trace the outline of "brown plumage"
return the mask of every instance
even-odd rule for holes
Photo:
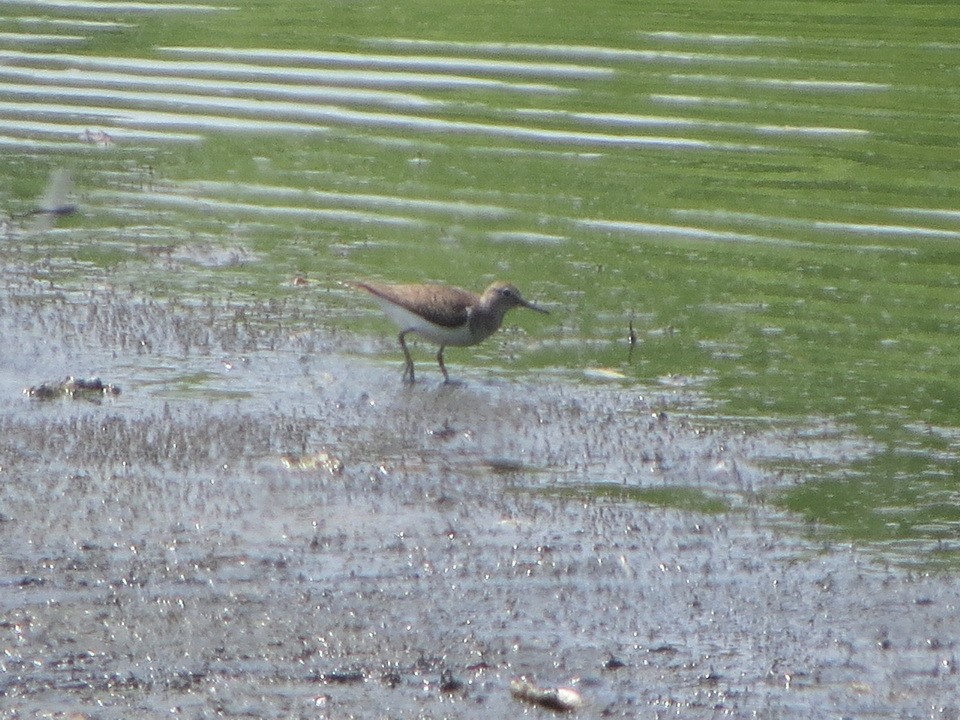
[[[403,378],[414,382],[414,365],[404,339],[407,333],[414,332],[440,346],[437,356],[438,364],[447,383],[449,379],[443,360],[445,346],[467,346],[479,343],[494,333],[500,326],[506,312],[515,307],[525,307],[543,313],[549,312],[523,299],[516,287],[506,282],[494,282],[480,295],[452,286],[434,284],[390,285],[367,282],[356,282],[349,285],[368,292],[400,329],[399,340],[406,362]]]

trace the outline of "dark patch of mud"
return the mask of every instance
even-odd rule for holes
[[[483,718],[549,714],[511,697],[511,680],[523,675],[546,687],[572,687],[583,697],[583,717],[957,716],[957,580],[885,568],[848,547],[811,547],[762,502],[767,491],[792,480],[758,470],[757,458],[827,451],[823,440],[750,433],[696,420],[699,399],[681,389],[654,391],[492,379],[487,371],[458,368],[465,382],[451,387],[427,380],[409,389],[399,382],[400,362],[380,366],[347,354],[354,338],[326,329],[309,332],[315,313],[310,300],[270,303],[158,303],[119,290],[72,294],[27,282],[10,282],[0,300],[0,392],[4,399],[0,421],[0,717],[291,717]],[[125,389],[100,403],[33,402],[20,392],[43,377],[98,374]],[[718,500],[711,510],[671,499],[670,489]],[[664,492],[658,505],[639,501],[633,490]],[[334,458],[336,463],[290,463],[290,457]]]

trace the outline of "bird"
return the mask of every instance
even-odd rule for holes
[[[436,358],[446,383],[451,382],[442,356],[447,346],[465,347],[480,343],[498,330],[506,313],[516,307],[524,307],[547,315],[549,311],[524,299],[517,288],[512,284],[500,281],[494,282],[480,295],[458,287],[440,284],[417,284],[397,285],[360,281],[348,283],[353,288],[365,291],[377,301],[383,311],[400,329],[398,338],[405,357],[403,380],[413,384],[415,379],[414,364],[405,341],[406,334],[415,333],[440,347]]]

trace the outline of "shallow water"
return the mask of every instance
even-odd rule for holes
[[[51,223],[13,217],[3,226],[0,366],[3,568],[0,586],[11,718],[77,710],[97,717],[161,714],[287,716],[506,716],[519,710],[507,687],[515,674],[577,687],[588,702],[583,715],[813,713],[921,717],[958,714],[948,683],[955,672],[957,386],[955,298],[958,221],[956,74],[960,59],[950,8],[801,6],[664,5],[634,18],[603,2],[577,24],[537,8],[410,6],[403,15],[379,6],[245,8],[68,2],[9,6],[0,22],[0,203],[12,216],[33,210],[53,168],[70,169],[80,214]],[[394,333],[373,306],[340,284],[353,277],[454,283],[475,289],[503,276],[554,314],[511,313],[507,327],[484,345],[446,354],[456,385],[441,387],[429,347],[414,347],[420,384],[404,389]],[[69,375],[98,375],[124,389],[117,398],[30,401],[22,388]],[[439,688],[450,673],[466,685],[452,694]]]
[[[41,373],[71,362],[83,366],[99,359],[104,374],[125,380],[121,396],[13,402],[1,420],[3,568],[0,601],[6,645],[2,690],[10,718],[64,712],[100,717],[188,715],[474,717],[518,713],[508,682],[517,675],[576,688],[585,699],[584,716],[634,717],[639,710],[716,716],[777,712],[805,715],[826,704],[840,713],[922,717],[931,705],[954,709],[956,579],[890,568],[856,547],[805,542],[795,519],[762,501],[773,490],[798,481],[763,470],[756,462],[776,457],[811,463],[869,457],[875,449],[827,426],[801,433],[735,429],[732,420],[699,421],[700,392],[682,385],[624,393],[621,386],[502,378],[470,369],[461,384],[404,386],[380,364],[342,354],[345,337],[287,332],[288,307],[245,307],[249,330],[224,306],[162,308],[113,291],[67,302],[27,302],[23,286],[4,298],[4,336],[19,341],[3,351],[3,391],[11,398],[28,361]],[[122,348],[130,327],[149,340],[142,352]],[[241,352],[258,325],[262,347]]]

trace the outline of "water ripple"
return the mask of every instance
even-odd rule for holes
[[[688,52],[596,46],[529,43],[442,41],[402,38],[382,38],[367,39],[370,44],[385,47],[408,48],[435,50],[454,50],[462,52],[493,54],[507,54],[617,62],[688,63],[692,62],[726,64],[797,64],[802,61],[793,58],[754,56],[697,52]]]
[[[62,53],[38,53],[5,49],[0,49],[0,63],[31,63],[77,71],[82,70],[104,70],[157,77],[225,79],[237,80],[264,79],[280,82],[298,82],[322,85],[345,85],[365,87],[435,89],[489,90],[528,93],[566,94],[574,91],[553,84],[518,82],[512,80],[441,73],[414,72],[395,70],[308,68],[304,67],[264,65],[234,62],[192,61],[171,61],[137,58],[88,56]]]
[[[120,13],[150,13],[193,12],[212,12],[232,9],[224,6],[220,6],[172,2],[135,2],[119,0],[5,0],[5,4],[11,6],[26,5],[32,8],[40,8],[67,12]]]
[[[189,57],[211,57],[263,62],[278,62],[330,66],[428,70],[444,72],[452,71],[485,74],[504,74],[559,78],[575,78],[579,79],[608,77],[614,74],[614,70],[610,68],[570,64],[521,62],[500,60],[480,60],[472,58],[429,56],[391,55],[321,51],[192,47],[159,47],[158,51]]]
[[[68,94],[71,88],[93,88],[90,92],[105,91],[108,87],[126,91],[147,88],[179,93],[242,96],[264,99],[291,99],[333,101],[354,104],[376,104],[388,106],[415,108],[441,107],[447,104],[443,101],[433,100],[417,94],[324,85],[233,81],[221,79],[190,78],[187,84],[182,76],[174,77],[163,75],[153,76],[99,71],[65,72],[61,70],[48,70],[0,66],[0,77],[15,80],[29,80],[33,87],[39,84],[50,86],[52,94]]]

